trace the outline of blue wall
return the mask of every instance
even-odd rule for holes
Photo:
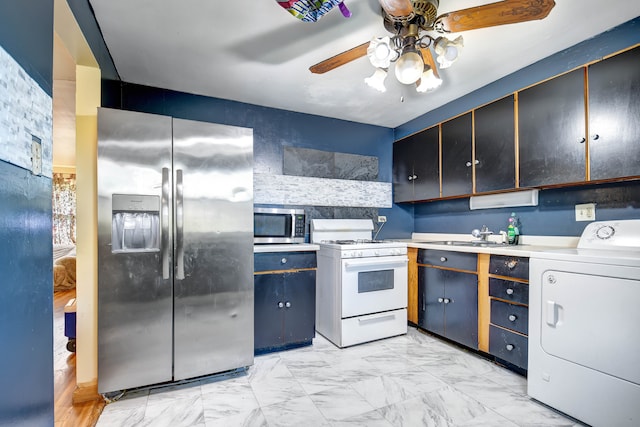
[[[51,212],[51,178],[32,175],[29,171],[0,160],[0,342],[2,346],[0,353],[0,425],[50,426],[54,424],[53,395],[53,305]],[[53,0],[3,0],[0,4],[0,44],[48,95],[52,95]]]
[[[575,221],[575,204],[596,202],[596,220],[640,218],[640,181],[547,190],[540,191],[539,207],[469,211],[468,198],[406,205],[406,209],[412,212],[414,217],[414,232],[467,233],[485,224],[492,230],[506,229],[506,222],[510,212],[514,211],[521,217],[523,234],[544,235],[579,236],[587,223]],[[394,130],[396,140],[528,86],[634,45],[640,43],[640,18],[636,18],[620,26],[568,49],[551,56],[398,127]]]

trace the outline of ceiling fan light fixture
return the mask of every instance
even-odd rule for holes
[[[433,69],[425,67],[425,70],[422,75],[420,79],[416,84],[416,91],[421,93],[430,92],[436,89],[442,85],[443,81],[435,74]]]
[[[419,80],[424,70],[424,62],[420,54],[414,48],[404,49],[403,53],[395,64],[395,76],[400,83],[407,84],[412,84]]]
[[[369,77],[364,79],[365,83],[372,88],[377,90],[380,92],[386,92],[386,88],[383,81],[387,78],[387,73],[384,69],[380,68],[376,68],[373,75]]]
[[[439,64],[441,69],[448,68],[457,60],[464,45],[462,35],[453,40],[450,40],[444,37],[439,37],[435,42],[434,49],[437,55],[438,55],[436,59]]]
[[[396,51],[392,48],[390,38],[388,37],[376,37],[371,41],[367,50],[367,55],[372,65],[378,68],[388,68],[391,62],[396,60],[398,55]]]

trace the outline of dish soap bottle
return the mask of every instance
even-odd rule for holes
[[[512,212],[508,220],[507,235],[508,243],[513,245],[518,244],[519,236],[519,222],[515,212]]]

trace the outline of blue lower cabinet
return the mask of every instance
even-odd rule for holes
[[[300,270],[274,271],[257,272],[254,276],[255,298],[254,307],[254,346],[255,354],[259,354],[312,344],[315,333],[315,317],[316,273],[315,268]]]

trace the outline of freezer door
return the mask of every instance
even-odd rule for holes
[[[98,391],[103,393],[172,380],[172,307],[171,241],[172,237],[171,184],[171,117],[100,108],[98,114],[98,172],[97,176],[98,198]]]
[[[250,129],[215,124],[173,119],[174,140],[175,252],[174,311],[174,379],[179,380],[253,365],[253,137]]]

